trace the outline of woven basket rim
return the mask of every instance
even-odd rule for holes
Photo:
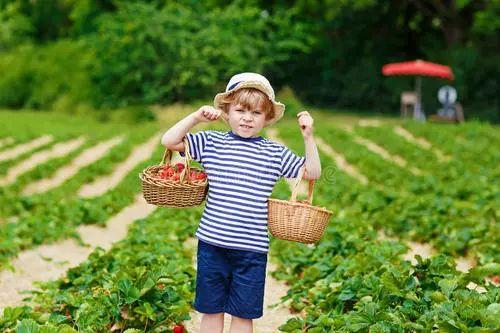
[[[149,179],[145,179],[141,178],[142,181],[154,186],[176,187],[204,187],[208,185],[209,184],[205,181],[201,182],[202,181],[198,181],[190,183],[180,183],[175,181],[169,180],[164,179],[154,178],[155,183],[151,183]],[[190,185],[188,186],[185,185]]]
[[[305,207],[316,210],[317,211],[321,211],[333,215],[333,212],[323,207],[315,206],[310,204],[302,203],[294,201],[285,200],[273,198],[269,198],[268,200],[274,202],[276,202],[292,206]]]
[[[168,179],[153,177],[150,173],[142,172],[138,175],[142,182],[145,182],[155,186],[168,187],[187,187],[196,187],[196,186],[200,187],[204,187],[208,185],[208,181],[206,178],[202,181],[198,180],[187,182],[180,183],[180,182]]]

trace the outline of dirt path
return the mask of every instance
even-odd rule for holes
[[[424,173],[416,167],[409,166],[408,162],[400,156],[391,154],[383,148],[375,143],[369,140],[356,135],[354,137],[354,141],[359,144],[365,147],[369,150],[386,160],[394,163],[402,168],[407,169],[415,175],[421,175]]]
[[[365,176],[361,174],[357,168],[347,162],[344,156],[336,151],[324,141],[320,138],[316,136],[315,141],[319,148],[334,160],[338,168],[365,185],[367,185],[369,181]]]
[[[381,126],[383,124],[380,120],[374,119],[361,119],[358,121],[358,125],[362,127],[371,127],[369,126],[377,127]]]
[[[54,244],[41,246],[34,249],[22,252],[12,263],[15,268],[14,272],[5,270],[0,273],[0,309],[9,306],[20,305],[25,296],[19,292],[34,288],[33,281],[45,281],[58,278],[64,275],[68,269],[77,265],[87,259],[88,255],[98,246],[109,249],[113,243],[125,237],[128,225],[137,219],[144,218],[156,209],[156,206],[147,204],[140,193],[135,198],[134,202],[107,221],[105,228],[94,226],[80,226],[77,230],[82,238],[89,246],[85,247],[80,246],[73,238]]]
[[[40,137],[26,143],[18,145],[4,151],[0,152],[0,162],[8,160],[13,159],[25,153],[38,148],[49,143],[55,139],[50,135],[45,135]]]
[[[417,264],[417,260],[415,258],[416,255],[420,255],[422,258],[426,259],[437,253],[435,251],[430,244],[414,242],[406,242],[409,248],[408,252],[404,255],[404,259],[410,261],[413,265]]]
[[[405,129],[399,126],[395,126],[393,130],[397,134],[404,138],[409,142],[416,145],[421,148],[428,150],[435,154],[438,159],[442,162],[450,161],[451,157],[447,155],[437,148],[433,148],[429,142],[423,138],[416,138],[409,132]]]
[[[264,298],[264,314],[261,318],[254,320],[254,333],[269,333],[278,332],[278,327],[285,323],[288,319],[293,317],[285,303],[273,308],[268,308],[272,305],[277,304],[280,300],[280,298],[286,295],[288,289],[285,284],[273,278],[269,273],[276,270],[276,266],[273,262],[269,261],[267,267],[267,273]],[[199,332],[201,318],[201,314],[193,310],[190,314],[192,318],[191,320],[185,323],[185,325],[189,332],[195,333]],[[197,240],[194,237],[186,242],[187,246],[193,249],[194,257],[193,264],[196,269],[196,258]],[[231,315],[225,314],[224,332],[229,332],[230,322]]]
[[[423,149],[428,150],[435,154],[440,161],[445,162],[450,160],[450,156],[445,155],[444,153],[437,148],[433,148],[429,142],[423,138],[418,138],[414,137],[411,133],[402,127],[397,125],[393,127],[394,133],[404,138],[410,143],[414,144]],[[359,126],[364,127],[380,127],[383,123],[378,120],[360,120],[358,123]]]
[[[17,177],[22,174],[34,168],[38,165],[43,163],[50,159],[62,157],[66,155],[75,150],[82,145],[86,140],[82,137],[72,140],[55,144],[52,148],[38,152],[32,155],[28,158],[9,168],[8,172],[4,178],[0,178],[0,185],[3,186],[8,185],[14,183]]]
[[[93,197],[101,195],[107,191],[117,186],[128,173],[133,170],[136,165],[150,158],[156,148],[160,142],[161,134],[158,133],[153,136],[145,143],[136,147],[124,162],[120,162],[112,174],[96,179],[93,183],[83,185],[79,190],[77,194],[81,197]]]
[[[37,182],[31,183],[23,189],[23,195],[31,195],[37,193],[43,193],[60,185],[70,178],[74,176],[80,169],[89,165],[100,159],[103,156],[113,147],[122,142],[124,138],[122,135],[103,142],[91,148],[87,149],[74,159],[66,166],[59,169],[52,178],[41,179]]]
[[[419,255],[425,259],[435,255],[438,253],[430,244],[425,243],[411,242],[406,242],[410,249],[405,255],[403,259],[411,261],[414,266],[417,262],[416,258],[415,260],[415,255]],[[456,265],[456,269],[461,272],[468,272],[472,268],[476,266],[475,260],[470,258],[464,257],[460,257],[458,258],[454,258]],[[477,292],[482,293],[486,291],[485,288],[481,287],[471,281],[466,287],[470,289],[475,289]]]
[[[4,146],[12,144],[14,141],[15,140],[11,137],[7,137],[0,139],[0,148]]]
[[[337,126],[344,130],[352,135],[355,142],[365,147],[369,150],[386,160],[394,163],[402,168],[407,169],[415,175],[421,175],[422,171],[417,168],[409,166],[407,161],[401,157],[397,155],[393,155],[388,152],[382,147],[367,139],[355,134],[353,126],[345,124],[341,124]]]
[[[435,255],[438,253],[429,243],[424,243],[409,241],[404,242],[409,248],[408,252],[404,255],[404,259],[410,261],[414,266],[417,262],[416,258],[415,260],[415,255],[419,255],[425,259]],[[471,258],[463,257],[455,258],[456,263],[456,269],[462,272],[466,272],[470,269],[476,266],[475,260]],[[382,230],[378,230],[378,239],[399,240],[396,238],[387,236]]]

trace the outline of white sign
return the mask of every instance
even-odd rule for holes
[[[441,103],[445,105],[449,105],[455,103],[457,99],[457,94],[456,89],[450,86],[446,85],[446,86],[441,87],[438,92],[438,99]]]

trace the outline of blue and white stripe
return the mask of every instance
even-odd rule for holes
[[[280,177],[295,178],[306,159],[298,156],[285,146],[262,137],[254,138],[243,138],[231,132],[207,131],[202,131],[193,134],[189,133],[187,137],[192,158],[202,164],[208,177],[209,187],[206,205],[196,235],[199,239],[216,246],[233,249],[238,249],[264,253],[268,253],[269,243],[267,227],[267,219],[268,215],[267,202],[276,182]]]

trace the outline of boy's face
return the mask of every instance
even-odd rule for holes
[[[245,138],[258,137],[260,132],[265,125],[266,121],[266,115],[264,111],[257,109],[251,110],[246,108],[239,104],[233,104],[235,103],[229,105],[228,118],[228,122],[233,132],[238,135]]]

